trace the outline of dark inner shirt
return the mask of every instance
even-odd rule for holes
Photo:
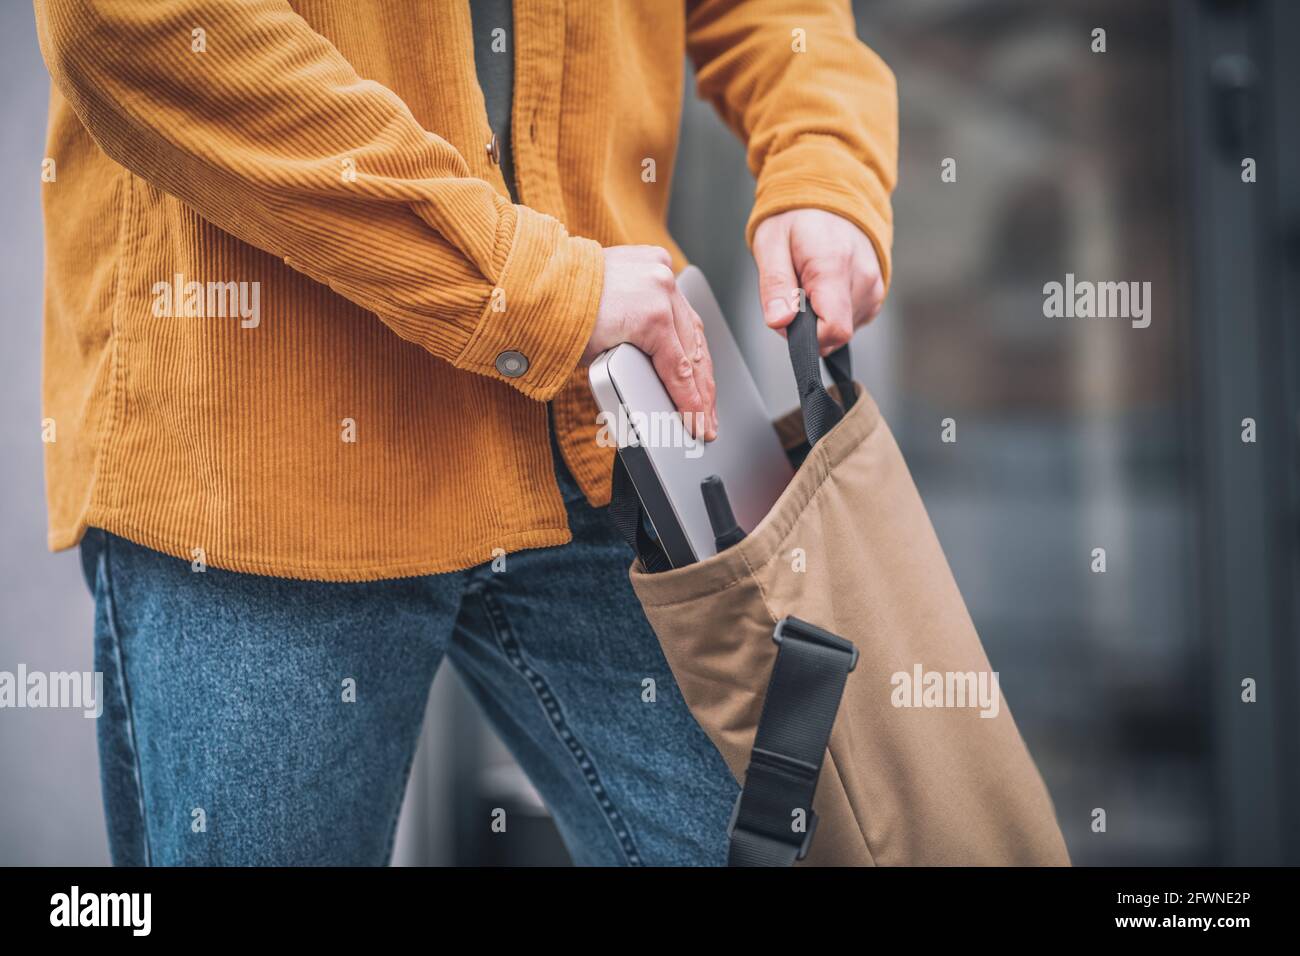
[[[470,7],[472,16],[475,66],[478,81],[484,95],[489,124],[498,139],[501,171],[512,199],[517,202],[511,146],[511,115],[514,63],[513,16],[511,0],[471,0]],[[494,31],[501,31],[494,37]]]

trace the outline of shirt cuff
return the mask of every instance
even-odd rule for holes
[[[603,288],[604,260],[601,246],[596,241],[568,235],[560,221],[523,206],[516,206],[516,226],[498,286],[492,289],[476,328],[454,365],[507,382],[532,399],[548,402],[563,387],[577,366],[594,327]]]

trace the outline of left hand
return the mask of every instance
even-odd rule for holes
[[[796,316],[798,288],[805,290],[809,307],[818,315],[818,338],[823,356],[849,342],[855,330],[873,319],[882,308],[885,290],[879,262],[873,244],[862,231],[846,219],[820,209],[797,209],[771,216],[761,222],[754,234],[753,253],[759,272],[760,299],[768,327],[783,330]]]

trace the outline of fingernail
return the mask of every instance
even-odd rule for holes
[[[774,298],[765,303],[764,308],[765,320],[770,324],[782,320],[789,313],[789,307],[785,300],[778,298]]]

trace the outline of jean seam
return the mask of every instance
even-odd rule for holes
[[[477,593],[484,605],[494,637],[509,663],[532,689],[552,731],[570,754],[587,784],[589,792],[609,827],[628,866],[642,866],[642,858],[632,837],[627,817],[616,808],[598,772],[589,750],[581,744],[563,714],[557,697],[543,677],[524,659],[522,646],[512,633],[504,611],[484,587]]]
[[[132,762],[145,865],[152,866],[152,856],[142,774],[131,699],[121,646],[120,628],[117,616],[115,593],[109,568],[110,535],[105,534],[103,540],[103,546],[99,556],[98,570],[104,589],[105,615],[114,655],[119,687]]]

